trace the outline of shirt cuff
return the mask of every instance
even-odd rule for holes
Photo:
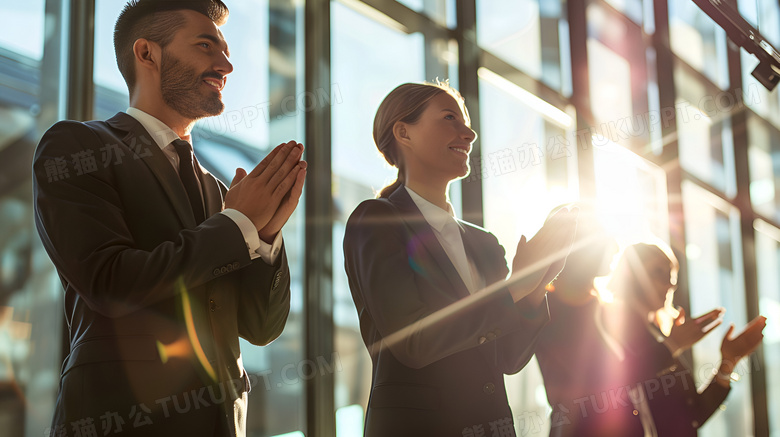
[[[280,229],[271,245],[258,238],[259,246],[256,251],[257,256],[261,257],[263,261],[270,265],[274,265],[281,251],[282,241],[282,232]]]
[[[231,219],[239,228],[245,240],[247,249],[251,259],[261,257],[261,254],[256,251],[261,247],[261,242],[257,230],[251,220],[238,210],[232,209],[226,209],[220,212]]]

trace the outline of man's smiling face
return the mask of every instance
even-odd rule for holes
[[[172,42],[163,50],[161,63],[160,82],[162,97],[165,103],[184,117],[193,120],[220,114],[224,109],[221,92],[227,80],[226,76],[234,69],[229,60],[229,50],[221,31],[208,17],[193,11],[180,11],[181,16],[186,20],[186,24],[178,30]]]

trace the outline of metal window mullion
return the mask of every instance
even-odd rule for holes
[[[669,144],[664,144],[661,156],[653,161],[666,169],[668,209],[670,224],[670,244],[678,258],[679,268],[675,302],[686,308],[690,308],[690,299],[688,283],[687,258],[685,252],[686,238],[685,225],[685,213],[682,198],[682,182],[684,178],[684,173],[679,165],[663,165],[679,159],[679,152],[677,140],[677,122],[675,113],[661,127],[661,137]],[[674,56],[670,48],[669,37],[668,4],[666,0],[656,0],[654,3],[655,31],[652,38],[652,45],[656,54],[656,75],[659,91],[659,108],[675,107],[676,92],[674,80]],[[692,354],[690,350],[685,353],[688,360],[692,360]]]
[[[70,5],[69,27],[68,31],[69,37],[67,59],[67,90],[66,115],[68,119],[84,121],[93,118],[94,96],[93,71],[94,56],[95,0],[71,0]]]
[[[457,24],[455,33],[458,46],[458,64],[459,90],[470,108],[471,128],[480,133],[480,118],[479,83],[477,73],[480,63],[480,55],[481,51],[477,43],[477,35],[476,0],[463,0],[457,2],[456,10]],[[462,210],[464,219],[479,226],[484,226],[483,205],[483,187],[481,178],[470,178],[462,183]],[[471,156],[484,158],[481,151],[481,141],[478,136],[472,147]],[[480,172],[479,168],[472,168],[472,172]]]
[[[334,341],[332,261],[333,239],[332,227],[333,219],[331,156],[331,114],[330,105],[317,105],[312,109],[305,112],[306,159],[308,163],[308,172],[305,197],[305,285],[304,289],[305,321],[305,359],[316,361],[318,357],[331,357],[334,351]],[[331,95],[330,10],[330,0],[307,0],[304,7],[305,41],[305,92]],[[335,425],[334,375],[330,372],[318,372],[306,382],[306,435],[314,437],[335,437]]]
[[[573,1],[567,1],[567,18],[569,25],[569,39],[572,76],[572,92],[571,101],[574,105],[576,110],[576,131],[587,130],[593,121],[592,112],[590,106],[590,93],[587,46],[588,37],[586,15],[587,2]],[[581,199],[596,199],[594,162],[593,149],[590,136],[586,135],[580,148],[577,152],[580,195]]]

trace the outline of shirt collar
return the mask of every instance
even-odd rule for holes
[[[452,206],[448,201],[447,204],[448,210],[444,210],[425,199],[405,185],[404,187],[422,214],[428,224],[438,232],[441,233],[445,225],[455,221],[455,217]]]
[[[150,135],[160,149],[164,149],[173,141],[180,138],[173,130],[158,119],[151,115],[137,108],[129,107],[126,111],[126,113],[138,121]]]

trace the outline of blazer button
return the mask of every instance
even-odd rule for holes
[[[478,340],[479,345],[480,344],[484,344],[487,340],[488,339],[484,336],[480,336]]]
[[[240,267],[240,263],[238,262],[233,262],[232,264],[233,270],[238,270]]]
[[[227,267],[224,267],[224,266],[220,268],[220,272],[223,273],[223,274],[228,272],[228,271]]]
[[[281,280],[282,272],[280,271],[276,273],[272,286],[272,288],[277,288]]]
[[[496,334],[493,332],[488,332],[486,335],[487,342],[488,341],[492,341],[496,339]]]
[[[220,270],[219,268],[215,268],[212,273],[213,273],[214,276],[219,276],[220,274]]]
[[[699,426],[699,425],[698,421],[692,421],[691,425],[692,425],[693,428],[698,428]]]
[[[215,312],[218,307],[217,306],[217,305],[213,299],[212,298],[209,302],[209,307],[212,312]]]
[[[483,387],[483,389],[484,393],[489,394],[493,394],[495,391],[495,385],[492,383],[486,383]]]

